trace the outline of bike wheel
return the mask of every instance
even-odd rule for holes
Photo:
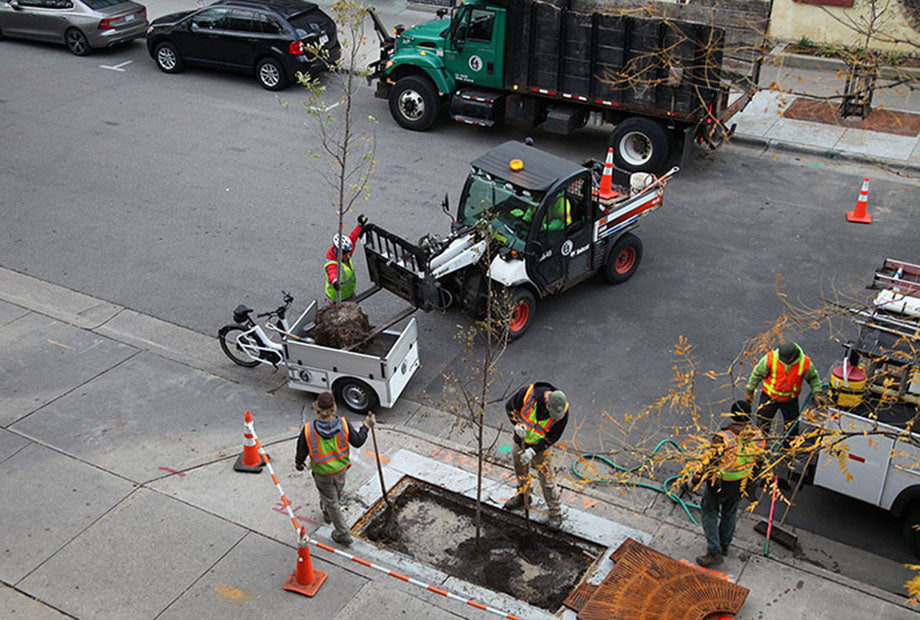
[[[260,362],[251,358],[245,350],[240,346],[240,342],[257,347],[258,343],[254,337],[250,334],[244,334],[250,330],[242,325],[227,325],[220,329],[218,336],[222,350],[234,363],[244,367],[256,367]]]

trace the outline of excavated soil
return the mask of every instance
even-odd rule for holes
[[[603,549],[598,546],[563,534],[549,532],[537,525],[529,532],[523,518],[483,505],[481,551],[477,551],[475,536],[475,506],[472,500],[413,480],[397,497],[391,497],[393,510],[380,509],[360,534],[382,547],[405,554],[463,580],[494,590],[504,592],[537,607],[556,611]]]
[[[313,331],[313,336],[317,343],[323,346],[339,349],[347,348],[362,341],[370,334],[372,329],[367,316],[356,302],[344,302],[340,304],[324,306],[317,311],[315,318],[315,327]],[[365,352],[366,344],[353,349],[360,352]]]

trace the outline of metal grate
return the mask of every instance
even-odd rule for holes
[[[627,539],[613,554],[614,568],[577,615],[578,620],[704,620],[714,613],[737,614],[750,590],[708,574],[699,569],[677,561],[631,539]]]

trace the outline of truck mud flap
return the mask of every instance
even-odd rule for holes
[[[436,282],[428,270],[429,252],[369,222],[364,228],[363,235],[366,261],[370,277],[374,284],[390,291],[416,307],[426,311],[439,307],[440,296]]]

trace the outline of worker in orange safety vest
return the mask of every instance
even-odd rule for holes
[[[506,413],[513,426],[514,432],[511,452],[516,476],[518,492],[503,505],[506,510],[523,509],[525,493],[529,498],[530,490],[529,469],[531,465],[536,469],[548,510],[548,528],[556,530],[561,526],[562,514],[560,494],[554,478],[551,446],[560,439],[568,421],[569,404],[564,393],[547,382],[536,382],[517,391],[505,404]]]
[[[768,435],[777,411],[781,412],[787,427],[791,424],[784,437],[783,446],[788,447],[790,439],[798,434],[799,396],[804,381],[808,381],[813,399],[817,406],[825,406],[827,402],[822,392],[820,376],[811,360],[795,342],[788,342],[764,355],[754,368],[746,385],[745,400],[751,403],[758,384],[763,381],[763,388],[756,414],[756,421],[764,435]]]
[[[703,528],[707,543],[707,554],[696,558],[697,564],[704,567],[720,564],[727,552],[735,531],[738,510],[742,497],[753,482],[754,470],[759,456],[765,451],[764,435],[749,420],[750,404],[745,401],[737,401],[732,405],[730,422],[714,435],[708,452],[699,472],[693,476],[693,487],[706,480],[700,505]]]
[[[339,544],[350,545],[352,538],[341,511],[346,472],[350,466],[349,446],[360,447],[366,442],[368,429],[373,428],[376,422],[374,414],[370,413],[365,417],[364,424],[357,430],[343,417],[335,417],[336,405],[333,395],[323,391],[315,400],[313,407],[319,418],[305,424],[298,437],[295,466],[298,471],[303,470],[306,458],[309,454],[313,478],[319,493],[324,522],[333,524],[332,539]]]

